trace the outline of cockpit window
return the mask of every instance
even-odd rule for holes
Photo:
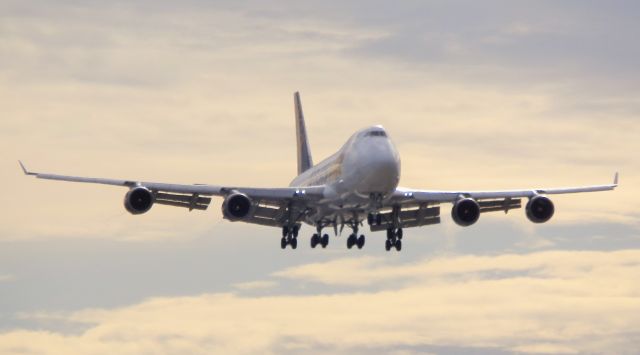
[[[365,136],[367,137],[374,136],[386,137],[386,133],[383,131],[369,131],[371,132],[367,132]]]

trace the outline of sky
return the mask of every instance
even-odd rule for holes
[[[0,180],[7,187],[0,196],[0,354],[154,354],[267,353],[517,354],[636,353],[640,337],[640,137],[639,3],[630,1],[321,1],[32,1],[0,0]],[[300,90],[314,161],[330,155],[357,129],[382,123],[396,144],[402,157],[402,186],[426,189],[481,190],[607,184],[619,170],[621,187],[613,192],[554,197],[556,215],[544,225],[530,224],[522,210],[483,215],[478,223],[465,229],[452,222],[445,204],[440,225],[406,230],[402,253],[384,252],[384,233],[369,233],[363,250],[347,250],[345,237],[332,238],[327,250],[310,249],[307,242],[314,229],[304,226],[297,251],[279,249],[280,230],[222,220],[219,197],[205,213],[155,205],[147,215],[131,216],[124,209],[122,188],[37,180],[23,176],[18,158],[34,171],[152,181],[269,187],[288,186],[296,171],[292,92]]]

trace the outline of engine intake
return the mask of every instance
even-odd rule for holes
[[[453,219],[458,225],[466,227],[471,225],[477,222],[479,218],[480,214],[480,206],[474,199],[470,198],[463,198],[455,202],[451,214]]]
[[[228,196],[224,201],[222,207],[222,211],[224,218],[232,221],[239,220],[243,219],[250,215],[253,208],[253,202],[247,195],[239,193],[235,193]]]
[[[551,219],[554,214],[555,210],[554,204],[549,198],[545,196],[537,195],[530,199],[526,206],[526,212],[527,218],[531,221],[535,223],[542,223],[546,222]]]
[[[153,205],[154,201],[154,196],[152,192],[145,187],[134,187],[127,192],[124,199],[124,205],[126,210],[130,213],[136,215],[145,213],[150,210]]]

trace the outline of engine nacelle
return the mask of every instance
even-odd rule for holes
[[[474,199],[470,198],[463,198],[455,202],[451,213],[452,217],[456,224],[466,227],[471,225],[477,222],[480,216],[480,206]]]
[[[152,192],[145,187],[139,186],[140,187],[135,187],[129,190],[125,196],[124,201],[124,205],[126,210],[130,213],[135,215],[144,213],[150,210],[153,205],[154,201],[154,196]]]
[[[551,219],[554,214],[555,210],[554,204],[549,198],[545,196],[537,195],[530,199],[526,206],[526,212],[527,218],[531,221],[535,223],[542,223],[546,222]]]
[[[249,216],[254,208],[253,202],[247,195],[239,193],[235,193],[226,197],[222,205],[222,211],[224,218],[232,221],[241,220]]]

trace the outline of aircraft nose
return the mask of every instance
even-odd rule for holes
[[[400,171],[399,162],[394,152],[392,147],[381,146],[369,150],[363,160],[365,163],[362,170],[366,172],[362,182],[363,190],[370,192],[386,193],[395,189],[399,180],[399,175]]]

